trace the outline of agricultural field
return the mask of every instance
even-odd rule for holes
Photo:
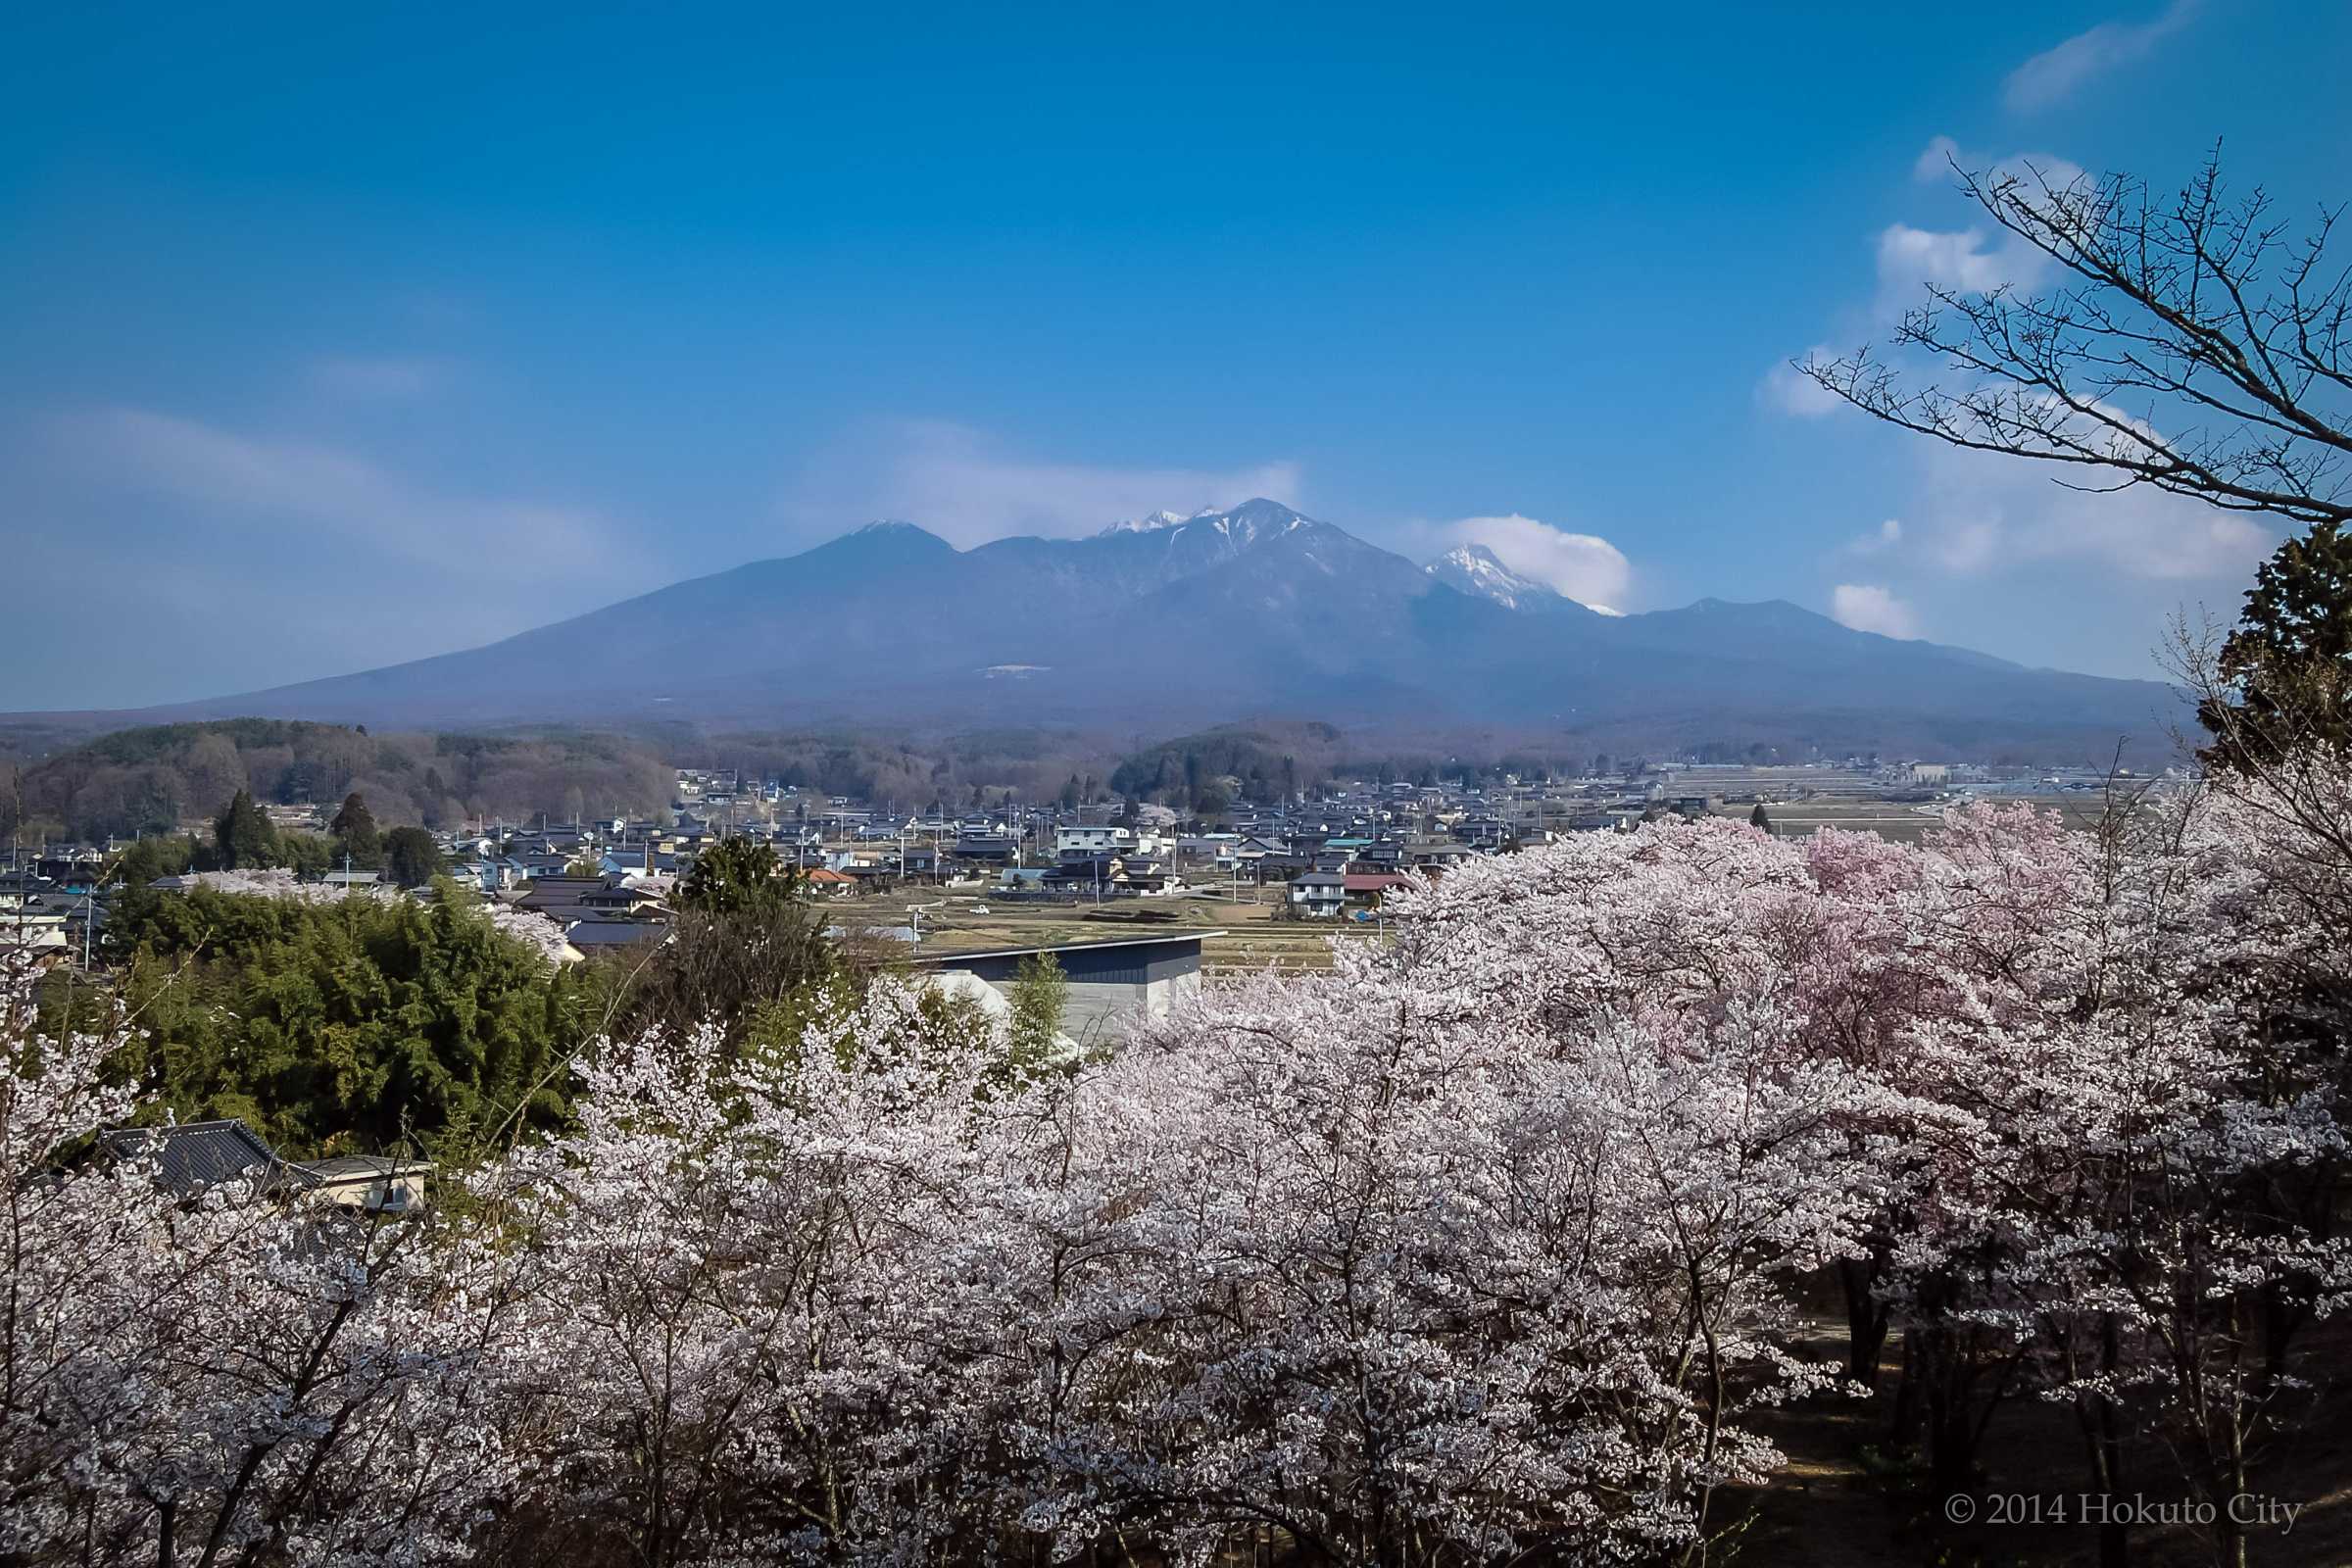
[[[1134,924],[1124,919],[1096,919],[1097,906],[1076,904],[1011,904],[975,892],[903,889],[892,894],[843,901],[837,919],[846,924],[906,925],[919,906],[922,953],[929,954],[1112,940],[1154,933],[1218,931],[1203,944],[1203,967],[1212,975],[1239,974],[1273,966],[1285,973],[1328,969],[1331,940],[1378,941],[1381,932],[1352,923],[1276,920],[1283,892],[1267,887],[1253,904],[1247,888],[1240,899],[1200,897],[1118,901],[1099,906],[1102,915],[1170,914],[1174,919]]]
[[[1776,837],[1804,838],[1826,826],[1848,832],[1869,832],[1890,841],[1915,846],[1940,819],[1950,803],[1918,803],[1826,794],[1809,799],[1766,802],[1765,808]],[[2106,797],[2095,793],[2072,793],[2028,797],[2003,797],[2004,804],[2026,805],[2056,813],[2070,829],[2088,830],[2106,808]],[[1717,807],[1718,814],[1743,818],[1749,807]]]

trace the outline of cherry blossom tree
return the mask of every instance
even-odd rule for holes
[[[1788,1355],[1786,1277],[1849,1250],[1875,1184],[1846,1127],[1885,1109],[1875,1083],[1803,1051],[1765,958],[1740,941],[1741,926],[1774,930],[1803,871],[1745,829],[1633,841],[1496,863],[1414,904],[1391,954],[1339,953],[1335,971],[1211,996],[1081,1083],[1052,1119],[1043,1197],[1028,1198],[1032,1258],[1004,1268],[1052,1289],[1011,1315],[1035,1329],[1047,1521],[1063,1534],[1142,1532],[1197,1562],[1278,1533],[1318,1559],[1348,1563],[1480,1562],[1542,1550],[1579,1559],[1678,1550],[1706,1539],[1708,1496],[1722,1484],[1761,1482],[1780,1455],[1740,1419],[1763,1405],[1834,1384],[1838,1369]],[[1726,865],[1747,871],[1741,910],[1696,894]]]
[[[122,1032],[44,1039],[20,977],[0,1022],[0,1191],[11,1222],[0,1355],[0,1552],[39,1560],[915,1564],[1128,1558],[1408,1568],[1705,1558],[1726,1529],[1723,1489],[1764,1486],[1784,1461],[1759,1418],[1789,1399],[1870,1394],[1890,1337],[1903,1345],[1893,1425],[1923,1420],[1934,1485],[1967,1489],[1991,1411],[2020,1393],[2072,1407],[2094,1488],[2122,1491],[2130,1437],[2159,1436],[2209,1496],[2239,1489],[2300,1409],[2293,1336],[2352,1292],[2352,1258],[2330,1225],[2342,1165],[2347,859],[2287,802],[2239,780],[2123,804],[2091,834],[2022,808],[1961,807],[1913,847],[1835,833],[1790,842],[1729,821],[1666,822],[1478,861],[1395,902],[1392,945],[1335,944],[1329,972],[1222,983],[1108,1053],[1041,1059],[1014,1041],[1004,1007],[898,976],[814,987],[733,1038],[718,1028],[597,1042],[578,1058],[577,1124],[461,1177],[422,1220],[325,1211],[277,1185],[168,1194],[147,1157],[93,1158],[91,1137],[139,1113],[106,1069]],[[1802,1353],[1796,1303],[1824,1287],[1845,1297],[1844,1353]]]
[[[31,977],[11,976],[0,1023],[0,1199],[7,1206],[5,1304],[0,1304],[0,1549],[28,1558],[410,1563],[462,1556],[477,1500],[499,1483],[502,1444],[483,1420],[479,1351],[496,1335],[503,1299],[494,1253],[468,1244],[457,1222],[363,1219],[233,1183],[188,1198],[162,1189],[152,1157],[96,1158],[91,1136],[136,1111],[135,1096],[110,1085],[104,1067],[121,1032],[46,1039],[35,1030]]]
[[[584,1070],[578,1134],[518,1153],[479,1184],[527,1244],[533,1300],[530,1332],[516,1337],[499,1373],[506,1401],[540,1436],[526,1484],[544,1517],[582,1517],[649,1564],[785,1555],[836,1562],[954,1530],[955,1380],[942,1365],[960,1336],[939,1270],[977,1175],[968,1128],[981,1111],[1004,1038],[978,1010],[941,1004],[939,994],[882,981],[863,999],[823,1005],[786,1054],[733,1054],[713,1030],[682,1043],[614,1044]]]

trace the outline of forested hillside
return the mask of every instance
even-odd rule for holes
[[[0,832],[32,840],[85,839],[171,831],[185,823],[212,819],[240,789],[269,804],[333,806],[354,790],[362,792],[383,825],[449,826],[475,815],[519,820],[544,812],[556,817],[659,811],[671,798],[672,775],[661,759],[633,742],[600,734],[530,738],[369,733],[363,727],[240,717],[122,730],[22,768],[0,800]]]

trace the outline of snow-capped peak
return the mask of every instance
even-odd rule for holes
[[[1484,598],[1513,610],[1533,610],[1557,605],[1562,596],[1548,585],[1511,570],[1484,545],[1470,544],[1458,547],[1425,565],[1426,572],[1462,593]]]
[[[1171,511],[1161,510],[1142,518],[1115,522],[1102,531],[1106,534],[1148,533],[1181,525],[1190,519]]]
[[[1308,519],[1277,503],[1259,498],[1229,509],[1209,506],[1186,516],[1165,509],[1139,519],[1117,522],[1102,530],[1104,535],[1154,533],[1202,525],[1205,531],[1238,546],[1245,546],[1260,538],[1307,525]]]

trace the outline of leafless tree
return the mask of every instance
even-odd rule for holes
[[[2047,461],[2080,472],[2072,487],[2107,491],[2147,484],[2230,510],[2278,514],[2306,527],[2336,527],[2352,517],[2345,466],[2352,441],[2352,271],[2327,254],[2338,208],[2299,233],[2259,188],[2239,199],[2225,191],[2217,153],[2177,195],[2160,197],[2132,175],[2063,177],[2031,165],[1957,172],[1961,188],[1999,226],[2058,266],[2058,286],[2030,294],[2005,285],[1981,294],[1932,282],[1884,349],[1866,347],[1845,358],[1813,358],[1795,367],[1822,387],[1874,416],[1960,447]],[[1904,350],[1940,357],[1941,374],[1915,365]]]

